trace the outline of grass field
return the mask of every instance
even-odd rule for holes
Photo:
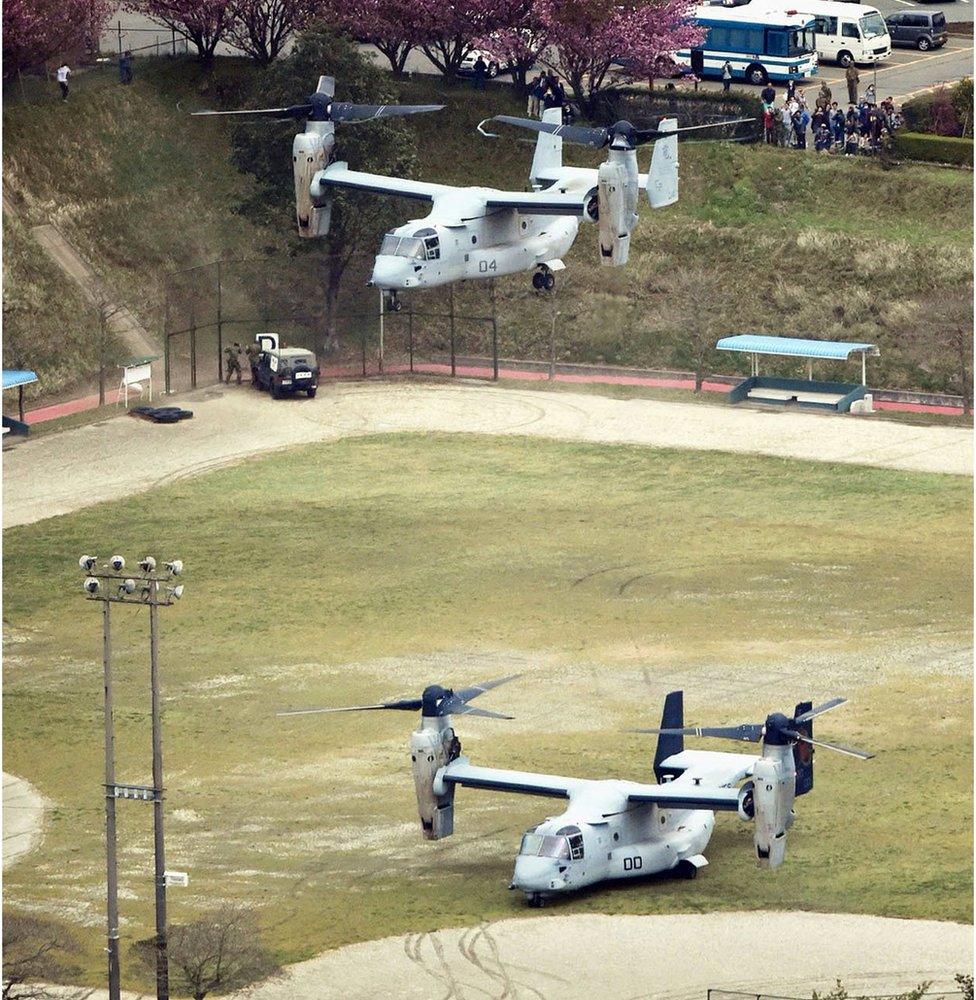
[[[709,336],[745,330],[878,342],[883,355],[872,367],[878,385],[959,392],[958,364],[945,342],[950,313],[969,308],[972,271],[972,174],[910,163],[886,173],[879,165],[760,147],[702,143],[682,146],[682,198],[675,207],[653,214],[644,206],[626,269],[608,270],[597,263],[594,228],[585,226],[560,278],[557,348],[559,359],[686,368],[694,363],[689,333],[706,323]],[[242,104],[255,72],[240,60],[222,59],[210,76],[192,62],[145,59],[138,63],[136,83],[122,89],[109,69],[78,76],[66,107],[49,90],[33,89],[24,102],[12,88],[4,103],[4,181],[26,223],[53,221],[92,259],[98,271],[153,332],[162,329],[160,276],[166,269],[223,258],[280,256],[297,240],[284,219],[281,228],[258,228],[235,211],[251,191],[249,179],[230,166],[229,126],[187,121],[188,109]],[[449,183],[482,183],[522,190],[526,184],[532,146],[511,135],[493,142],[476,136],[475,124],[491,114],[524,110],[509,87],[495,85],[484,94],[427,77],[400,85],[403,100],[447,102],[447,111],[410,121],[418,137],[419,176]],[[523,274],[498,281],[499,334],[504,355],[547,357],[551,305],[534,293]],[[53,343],[66,332],[84,337],[87,320],[63,321],[46,282],[32,280],[22,261],[28,250],[17,243],[5,287],[20,287],[37,302],[32,315],[7,317],[22,342]],[[34,362],[50,385],[59,372],[45,351]],[[481,286],[469,284],[470,312],[485,312]],[[567,162],[594,165],[595,154],[568,149]],[[269,127],[269,142],[280,142],[284,157],[291,143]],[[57,157],[37,157],[38,148],[57,148]],[[822,378],[850,374],[822,366]],[[403,205],[404,221],[418,209]]]
[[[178,554],[187,562],[185,599],[163,613],[162,655],[169,867],[190,871],[190,888],[170,891],[170,919],[176,923],[221,899],[245,901],[259,912],[269,940],[285,961],[347,942],[528,912],[506,888],[520,833],[555,807],[546,801],[460,791],[455,837],[431,845],[420,838],[406,753],[411,716],[398,714],[276,719],[276,708],[366,702],[421,690],[426,683],[464,684],[518,671],[525,677],[484,698],[484,707],[512,710],[516,721],[461,720],[460,735],[474,761],[587,776],[649,777],[654,743],[623,730],[656,723],[664,693],[683,685],[689,723],[749,721],[808,697],[848,694],[852,703],[817,725],[819,734],[877,750],[868,764],[819,753],[816,792],[801,802],[785,868],[760,874],[751,858],[751,830],[733,817],[720,816],[705,872],[693,883],[661,879],[592,891],[558,904],[555,912],[666,912],[780,906],[971,921],[971,483],[967,479],[726,455],[471,437],[403,434],[296,449],[4,534],[4,767],[26,778],[55,803],[41,851],[5,874],[5,907],[59,916],[80,930],[85,946],[84,978],[100,977],[103,889],[100,622],[96,607],[84,604],[76,560],[81,551]],[[143,611],[115,614],[119,777],[148,781],[147,619]],[[151,811],[123,802],[120,826],[125,940],[151,933]]]

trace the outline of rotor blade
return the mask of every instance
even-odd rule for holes
[[[422,708],[422,699],[401,699],[396,701],[378,704],[325,708],[301,709],[287,710],[276,713],[277,716],[288,716],[378,710],[409,710],[416,711]]]
[[[838,744],[817,740],[809,737],[802,734],[789,731],[783,731],[788,735],[792,735],[804,742],[812,744],[816,746],[834,750],[843,754],[863,760],[872,759],[875,755],[869,752],[856,748]]]
[[[491,718],[506,720],[510,720],[514,718],[513,716],[473,707],[463,703],[460,706],[449,713],[459,715],[466,714]]]
[[[566,125],[505,115],[499,115],[486,120],[495,121],[538,132],[548,133],[560,137],[569,142],[596,148],[603,148],[610,142],[610,130],[606,128],[577,125]]]
[[[761,742],[763,726],[758,724],[744,724],[733,727],[692,727],[663,729],[659,728],[652,728],[631,730],[631,732],[669,735],[684,735],[700,737],[720,738],[748,742]]]
[[[740,118],[699,125],[680,127],[671,131],[662,131],[658,129],[634,129],[637,143],[641,143],[683,132],[715,128],[737,124],[757,121],[757,118]]]
[[[305,104],[287,107],[221,111],[207,110],[192,112],[190,116],[227,116],[263,118],[271,118],[279,120],[286,120],[303,118],[311,114],[313,109],[311,104]]]
[[[335,122],[343,122],[364,121],[388,117],[430,112],[443,109],[445,105],[360,105],[342,102],[334,102],[331,106],[330,119]]]
[[[327,75],[320,75],[317,86],[316,93],[323,94],[331,100],[335,94],[335,77]]]
[[[463,702],[467,702],[479,696],[483,693],[522,676],[521,674],[515,674],[474,685],[464,688],[454,693],[454,697]]]
[[[798,724],[806,722],[845,703],[847,699],[843,697],[836,697],[797,716],[793,721]]]

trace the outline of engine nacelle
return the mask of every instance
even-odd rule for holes
[[[328,165],[334,146],[334,125],[330,122],[311,122],[308,130],[295,136],[293,143],[293,164],[298,234],[306,239],[327,236],[330,227],[332,206],[330,196],[325,202],[313,203],[311,189],[314,176]]]
[[[622,266],[628,262],[630,234],[637,222],[638,172],[635,152],[631,150],[611,150],[608,159],[600,165],[598,173],[598,208],[600,259],[601,264],[607,266]]]
[[[424,837],[433,840],[441,839],[453,834],[453,812],[454,784],[446,784],[435,793],[435,778],[439,770],[458,757],[460,753],[460,742],[450,725],[440,725],[442,719],[433,719],[411,734],[411,756],[419,816]]]
[[[754,841],[758,865],[763,868],[778,868],[784,860],[786,844],[786,832],[792,824],[795,792],[795,770],[793,764],[792,747],[781,748],[768,748],[786,752],[772,756],[765,756],[756,763],[753,772]]]

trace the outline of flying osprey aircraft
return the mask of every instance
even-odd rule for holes
[[[355,171],[345,161],[332,162],[335,122],[362,122],[385,116],[439,110],[439,106],[365,106],[334,102],[335,79],[323,75],[317,91],[305,103],[289,107],[196,114],[246,116],[278,120],[305,119],[305,127],[292,144],[298,235],[311,239],[329,234],[334,191],[351,190],[426,202],[430,207],[428,214],[398,227],[383,237],[369,284],[386,291],[390,308],[398,308],[398,291],[530,271],[535,289],[551,289],[578,232],[580,221],[598,223],[599,260],[606,266],[623,266],[628,260],[630,235],[636,223],[639,191],[643,189],[652,208],[663,208],[678,201],[678,132],[736,124],[745,118],[678,129],[676,119],[663,119],[655,129],[638,129],[625,120],[608,127],[563,124],[561,108],[545,110],[541,121],[503,115],[484,120],[478,127],[483,136],[498,138],[483,127],[492,121],[539,133],[530,173],[531,191],[512,192],[477,186],[455,186]],[[608,150],[607,159],[598,169],[563,166],[563,141]],[[648,142],[655,142],[649,174],[638,172],[636,148]]]
[[[792,719],[778,712],[768,715],[765,723],[713,728],[684,727],[682,691],[667,694],[660,728],[635,731],[659,734],[653,767],[657,784],[610,779],[595,780],[477,766],[464,756],[450,716],[464,714],[506,719],[512,717],[469,705],[473,699],[515,677],[507,677],[454,691],[432,684],[419,697],[344,708],[288,710],[279,716],[368,710],[421,711],[420,725],[411,735],[410,752],[421,827],[425,839],[438,840],[453,834],[455,789],[459,786],[568,800],[565,810],[537,825],[523,836],[509,888],[523,891],[530,906],[542,906],[546,898],[612,879],[636,877],[671,870],[690,878],[707,862],[703,855],[713,831],[716,811],[731,811],[754,824],[754,844],[759,867],[776,869],[784,860],[787,831],[794,822],[794,799],[813,788],[813,746],[821,746],[864,760],[874,756],[862,750],[813,739],[811,720],[845,702],[837,697],[813,708],[811,701],[796,705]],[[761,745],[761,755],[684,750],[684,735],[729,739]]]

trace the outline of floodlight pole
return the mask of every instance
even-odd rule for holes
[[[156,946],[157,1000],[169,1000],[165,862],[163,818],[163,778],[158,660],[158,581],[154,579],[149,582],[151,713],[152,719],[152,762],[154,830]]]
[[[107,883],[107,940],[109,1000],[120,1000],[120,977],[118,911],[118,884],[115,781],[114,735],[111,666],[111,634],[110,601],[103,601],[104,720],[105,740],[106,847]]]

